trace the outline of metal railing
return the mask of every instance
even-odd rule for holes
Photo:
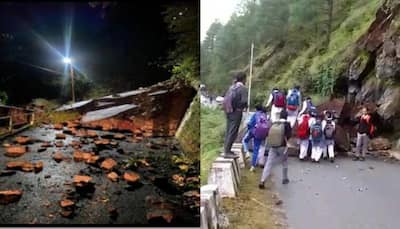
[[[6,132],[0,132],[0,137],[4,137],[9,135],[20,131],[21,130],[33,125],[35,121],[35,116],[34,112],[28,112],[30,113],[26,113],[22,114],[25,116],[29,116],[25,119],[28,121],[24,122],[20,122],[18,123],[14,120],[12,115],[9,115],[0,117],[0,120],[10,120],[6,123],[8,123]],[[25,125],[17,129],[14,129],[15,126],[18,126],[23,125],[24,123]]]

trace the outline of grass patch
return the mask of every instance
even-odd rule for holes
[[[224,112],[219,109],[214,109],[203,107],[201,107],[200,112],[200,140],[201,162],[201,183],[206,185],[208,178],[208,173],[211,165],[214,160],[218,155],[218,151],[223,148],[223,138],[226,125],[226,121]]]
[[[54,124],[56,123],[60,123],[77,119],[81,116],[80,115],[78,112],[54,112],[50,113],[48,117],[49,117],[50,122]]]
[[[182,127],[182,130],[177,134],[177,138],[184,151],[187,155],[189,157],[193,160],[199,160],[200,142],[200,130],[199,126],[200,120],[200,104],[199,97],[197,94],[190,107],[187,119]]]

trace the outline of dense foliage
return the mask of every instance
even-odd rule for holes
[[[217,21],[209,27],[206,38],[201,42],[201,78],[211,92],[221,95],[231,82],[232,71],[242,70],[249,74],[250,51],[251,43],[255,43],[252,86],[252,103],[265,101],[268,92],[275,86],[286,89],[298,83],[307,93],[322,96],[329,96],[335,93],[334,88],[336,80],[342,76],[348,64],[347,55],[352,52],[352,46],[358,38],[365,33],[375,16],[376,10],[382,5],[382,0],[285,0],[243,0],[239,8],[224,26]]]

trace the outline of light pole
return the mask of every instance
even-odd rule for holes
[[[66,57],[64,57],[63,60],[64,63],[70,66],[70,73],[71,81],[72,97],[72,102],[75,103],[75,99],[74,82],[74,77],[72,63],[71,64],[72,60],[70,58]]]

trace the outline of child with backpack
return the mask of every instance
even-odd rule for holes
[[[268,136],[267,141],[267,145],[270,147],[266,163],[264,167],[261,179],[259,185],[260,190],[265,188],[264,184],[265,180],[269,177],[273,165],[277,162],[282,163],[282,183],[285,184],[289,183],[288,174],[288,165],[287,158],[288,160],[287,147],[287,142],[291,135],[291,131],[290,124],[286,121],[287,117],[287,113],[286,110],[282,110],[280,114],[280,119],[272,123]]]
[[[247,125],[248,129],[248,133],[246,138],[243,141],[244,148],[245,152],[248,152],[248,144],[251,139],[253,139],[254,146],[253,148],[253,152],[250,171],[254,171],[255,167],[256,167],[257,163],[258,154],[260,149],[260,146],[264,143],[269,131],[270,125],[269,117],[266,113],[266,111],[261,105],[257,105],[256,107],[256,111],[251,118],[248,124]]]
[[[298,115],[300,116],[301,115],[306,112],[311,115],[315,117],[317,114],[317,110],[315,105],[313,105],[311,97],[307,97],[303,102],[302,109],[299,113]]]
[[[300,88],[299,86],[295,86],[294,88],[289,90],[288,93],[286,100],[287,101],[287,105],[286,107],[288,115],[287,119],[289,122],[292,128],[295,126],[296,120],[301,103],[301,99]]]
[[[323,154],[324,159],[327,159],[327,153],[332,164],[334,161],[334,138],[336,130],[335,127],[336,129],[335,123],[333,119],[333,113],[330,111],[325,111],[324,114],[325,114],[325,118],[322,122],[322,128],[324,135],[324,145]]]
[[[322,126],[322,122],[320,117],[315,117],[313,120],[312,117],[309,121],[310,130],[311,144],[311,158],[312,162],[319,162],[320,159],[322,154],[324,143]]]
[[[353,159],[354,161],[358,160],[363,161],[365,160],[365,156],[368,149],[368,146],[369,138],[373,136],[375,130],[375,126],[373,125],[371,120],[371,116],[368,112],[368,108],[364,107],[361,111],[362,114],[360,118],[359,117],[359,122],[357,134],[356,154]]]
[[[272,91],[272,92],[269,97],[266,107],[269,107],[271,104],[271,121],[273,122],[279,120],[280,114],[280,113],[286,106],[286,98],[283,92],[276,88],[275,87]]]
[[[310,139],[310,134],[309,121],[311,118],[311,116],[307,113],[309,112],[304,112],[298,119],[297,136],[299,140],[300,149],[299,156],[299,158],[302,162],[303,161],[307,155]]]

